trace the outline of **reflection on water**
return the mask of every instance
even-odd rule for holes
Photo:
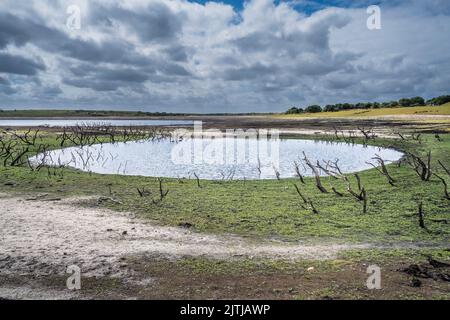
[[[281,178],[296,177],[294,162],[298,162],[300,171],[306,176],[312,176],[311,170],[305,166],[302,160],[304,152],[314,164],[318,161],[325,167],[328,161],[338,161],[341,170],[345,173],[356,172],[371,168],[367,162],[376,163],[372,159],[377,154],[388,163],[401,159],[402,153],[390,149],[342,143],[292,139],[277,139],[277,153],[270,146],[268,152],[260,152],[252,155],[248,144],[236,139],[226,137],[207,141],[195,138],[175,143],[168,139],[164,139],[156,141],[141,141],[67,148],[53,151],[39,155],[31,159],[33,163],[44,163],[56,166],[68,166],[87,171],[104,174],[136,175],[157,177],[192,178],[194,173],[202,179],[275,179],[277,172]],[[199,150],[191,147],[199,145],[203,153],[202,161],[197,161],[194,155],[194,149],[198,154]],[[183,161],[176,157],[180,149],[190,154],[182,156]],[[274,161],[278,162],[275,169]]]
[[[64,120],[66,119],[16,119],[12,120],[0,120],[0,127],[35,127],[39,126],[56,127],[72,127],[80,125],[83,126],[106,125],[111,126],[122,126],[126,127],[133,126],[165,126],[188,125],[192,125],[194,121],[182,120],[132,120],[134,119],[126,120],[99,120],[91,119],[89,120],[73,119]]]

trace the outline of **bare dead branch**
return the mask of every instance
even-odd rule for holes
[[[303,152],[304,158],[304,160],[307,166],[310,167],[310,168],[315,176],[316,185],[319,190],[323,193],[328,193],[327,189],[322,185],[319,173],[317,169],[310,161],[307,157],[305,153],[306,152]]]
[[[437,177],[442,183],[444,187],[444,194],[446,199],[450,200],[450,196],[448,190],[448,186],[446,180],[442,177],[435,173],[432,174]]]
[[[383,175],[387,178],[388,182],[391,186],[394,186],[394,184],[396,181],[389,173],[385,164],[385,161],[378,155],[375,156],[377,157],[371,158],[376,161],[377,161],[378,165],[378,166],[373,164],[369,162],[365,162],[375,168],[379,173]]]
[[[297,177],[300,179],[301,183],[305,184],[304,178],[303,175],[302,175],[300,170],[299,165],[295,160],[294,162],[294,166]]]
[[[438,161],[439,165],[443,168],[446,173],[450,176],[450,172],[449,169],[446,168],[443,163],[439,160]]]
[[[432,175],[431,162],[431,152],[430,150],[427,154],[427,159],[423,160],[418,156],[410,152],[407,152],[409,165],[410,165],[421,179],[423,181],[429,181]]]
[[[421,201],[418,206],[418,211],[419,225],[421,228],[426,229],[426,227],[424,221],[423,204]]]

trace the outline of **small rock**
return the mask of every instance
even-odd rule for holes
[[[411,286],[414,287],[416,287],[417,288],[422,286],[422,282],[417,278],[414,277],[411,282]]]
[[[122,234],[123,235],[127,235],[127,231],[123,231]]]
[[[189,229],[189,228],[193,227],[193,224],[186,222],[184,223],[179,223],[178,226],[180,227]]]

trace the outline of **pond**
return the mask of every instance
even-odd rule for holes
[[[312,170],[305,165],[304,154],[314,165],[319,161],[325,167],[332,162],[337,163],[342,172],[347,173],[356,172],[372,168],[368,162],[376,164],[372,158],[378,155],[388,163],[399,160],[404,155],[396,150],[355,144],[295,139],[277,139],[268,142],[257,139],[253,141],[243,138],[224,137],[212,139],[192,138],[176,142],[169,138],[152,141],[142,141],[99,144],[90,146],[68,148],[47,152],[31,158],[33,164],[43,163],[55,166],[68,166],[89,172],[109,174],[134,175],[156,177],[183,178],[192,178],[196,177],[209,180],[262,179],[288,178],[296,176],[296,166],[304,176],[312,176]]]
[[[78,119],[13,119],[11,120],[0,120],[0,127],[39,127],[37,126],[45,127],[72,127],[80,125],[85,126],[103,125],[128,127],[133,126],[170,126],[189,125],[193,125],[193,121],[185,120],[159,120],[143,119],[139,120],[131,119],[121,119],[117,120],[111,119],[90,119],[86,120]]]

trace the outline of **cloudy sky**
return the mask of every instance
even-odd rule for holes
[[[311,0],[274,1],[270,0],[225,0],[220,2],[200,0],[0,0],[0,108],[48,108],[125,109],[174,112],[249,112],[284,111],[289,107],[342,102],[381,101],[420,95],[426,98],[450,93],[450,0],[391,0],[387,1]],[[377,3],[381,9],[381,30],[368,30],[367,25],[367,6]],[[80,29],[77,28],[76,12],[67,9],[74,4],[80,9]]]

